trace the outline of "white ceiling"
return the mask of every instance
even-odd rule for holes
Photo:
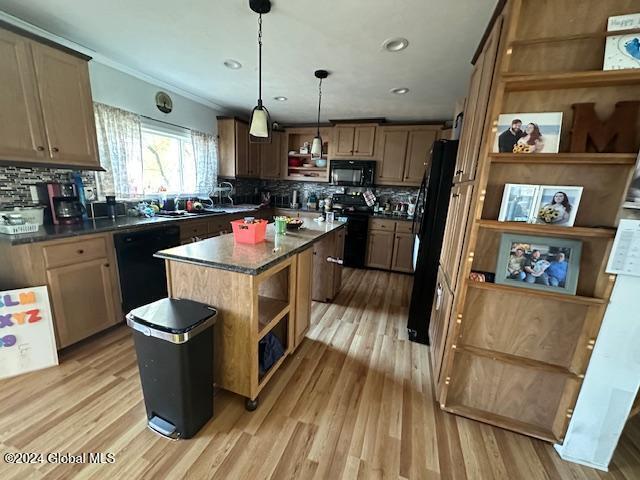
[[[452,116],[455,100],[465,94],[471,68],[470,61],[495,6],[497,0],[273,0],[272,12],[263,17],[263,98],[274,119],[283,122],[315,122],[317,103],[317,82],[312,73],[320,67],[332,73],[323,84],[323,121],[330,119],[385,117],[391,120],[424,120],[447,119]],[[249,112],[255,104],[257,96],[257,16],[248,7],[248,0],[192,0],[184,2],[164,0],[0,0],[0,9],[55,34],[85,46],[112,60],[227,108]],[[407,50],[390,54],[382,48],[383,41],[393,37],[405,37],[411,42]],[[242,70],[230,70],[222,64],[227,58],[242,62]],[[408,87],[412,92],[402,97],[388,92],[393,87]],[[288,97],[288,102],[276,102],[271,98],[282,95]]]

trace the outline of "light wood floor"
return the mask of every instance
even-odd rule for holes
[[[300,349],[289,359],[261,396],[258,411],[246,413],[241,397],[222,392],[215,399],[215,417],[194,439],[172,443],[148,431],[130,331],[124,326],[64,354],[59,367],[0,382],[0,452],[111,452],[117,456],[113,465],[5,465],[0,458],[0,478],[98,478],[131,479],[139,478],[302,479],[373,479],[377,478],[440,479],[640,479],[640,418],[628,426],[608,474],[561,461],[549,444],[442,412],[434,402],[427,347],[406,341],[405,319],[412,277],[379,272],[346,270],[343,290],[333,305],[314,304],[314,325]]]

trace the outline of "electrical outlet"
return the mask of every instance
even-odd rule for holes
[[[37,189],[35,185],[32,185],[28,188],[30,189],[30,193],[31,199],[34,204],[38,202],[38,194]]]

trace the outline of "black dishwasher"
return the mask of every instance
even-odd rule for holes
[[[148,304],[159,299],[167,297],[167,289],[165,261],[152,256],[158,251],[180,245],[180,230],[178,226],[167,226],[167,227],[148,229],[114,235],[119,274],[123,313],[126,314],[135,308]]]

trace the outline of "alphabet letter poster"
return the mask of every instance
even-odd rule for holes
[[[56,344],[47,287],[41,286],[0,292],[0,379],[9,377],[36,370],[58,365],[58,360]]]

